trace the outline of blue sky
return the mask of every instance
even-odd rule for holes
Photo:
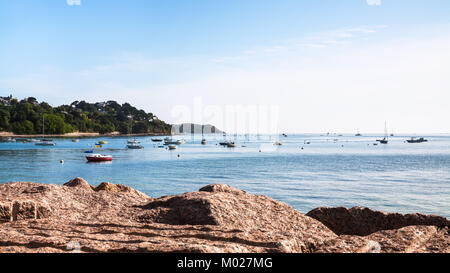
[[[445,0],[324,0],[304,1],[294,0],[160,1],[138,0],[80,0],[80,5],[68,5],[75,0],[4,0],[0,9],[0,94],[20,97],[33,96],[56,105],[82,99],[93,101],[115,99],[121,102],[128,101],[157,114],[163,119],[174,122],[190,118],[174,116],[174,107],[182,105],[192,107],[194,98],[200,98],[203,104],[224,107],[230,104],[276,104],[281,108],[279,130],[297,132],[349,131],[357,129],[373,132],[382,131],[385,119],[400,132],[450,132],[442,116],[450,116],[441,100],[450,86],[449,80],[444,77],[449,68],[448,44],[450,35],[450,2]],[[313,112],[315,117],[302,121],[292,117],[309,116]],[[201,121],[221,123],[220,118],[206,120]],[[420,97],[425,93],[431,94],[435,99]]]

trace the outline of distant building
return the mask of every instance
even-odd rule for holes
[[[0,104],[7,106],[10,106],[12,101],[12,100],[16,99],[11,96],[13,95],[11,95],[7,97],[0,97]]]

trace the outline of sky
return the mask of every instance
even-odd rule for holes
[[[189,122],[210,123],[226,130],[242,132],[256,126],[258,132],[314,133],[337,132],[383,133],[385,121],[391,133],[450,133],[450,15],[450,1],[446,0],[271,0],[189,0],[154,1],[146,0],[3,0],[0,7],[0,96],[12,95],[20,99],[31,96],[56,106],[78,100],[93,102],[115,100],[121,103],[128,102],[140,108],[158,115],[160,119],[173,123]]]

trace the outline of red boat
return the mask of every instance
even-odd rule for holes
[[[98,154],[94,154],[92,155],[86,156],[86,159],[90,162],[106,162],[114,160],[112,156],[107,156]]]

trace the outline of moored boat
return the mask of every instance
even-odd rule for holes
[[[409,143],[419,143],[428,142],[428,140],[422,137],[423,138],[415,138],[413,137],[409,140],[406,141]]]
[[[162,139],[158,139],[152,138],[152,142],[162,142],[163,140]]]
[[[86,156],[86,158],[88,161],[89,162],[103,162],[112,161],[113,159],[113,157],[109,155],[94,154],[92,155]]]
[[[206,139],[202,139],[201,143],[202,145],[206,145],[207,143]]]
[[[232,148],[234,148],[238,146],[233,142],[229,142],[228,144],[227,142],[227,147]]]
[[[169,150],[176,150],[178,147],[175,145],[170,145],[168,146]]]
[[[137,142],[138,143],[132,143],[127,145],[127,148],[130,149],[143,149],[144,147]]]

